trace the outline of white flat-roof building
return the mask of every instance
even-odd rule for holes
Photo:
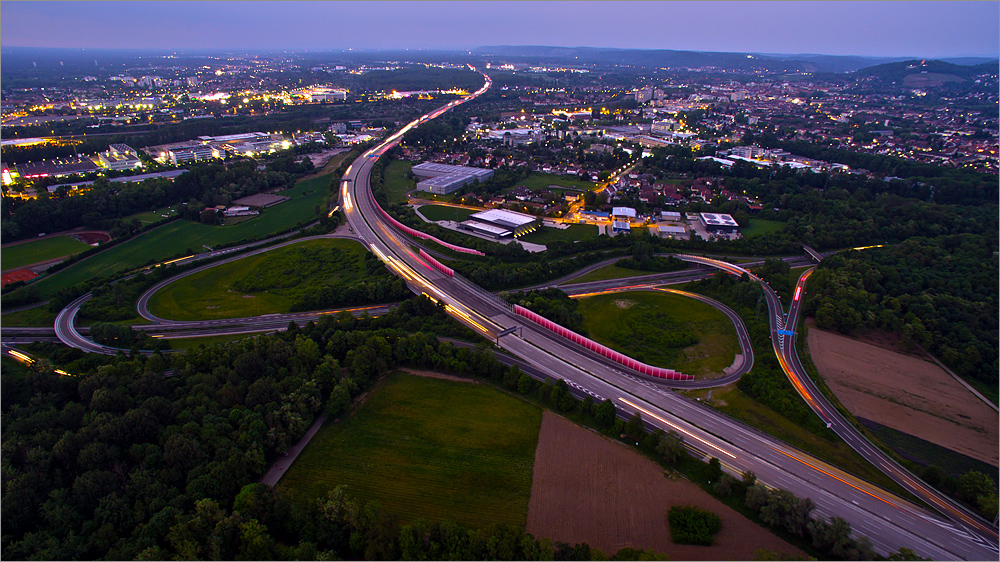
[[[471,222],[489,225],[493,227],[509,231],[507,235],[519,236],[528,232],[535,230],[540,224],[540,219],[534,216],[503,209],[492,209],[472,214],[469,218],[463,225]]]
[[[623,221],[615,220],[612,224],[612,229],[613,233],[625,232],[628,233],[631,229],[630,225],[628,221]]]
[[[467,220],[460,223],[460,228],[461,228],[498,239],[511,235],[512,231],[489,224],[479,222],[472,220]]]
[[[676,221],[681,221],[682,217],[680,212],[666,211],[661,211],[661,217],[663,220]]]
[[[617,219],[623,219],[630,220],[636,218],[636,211],[634,208],[624,207],[614,207],[611,215]]]

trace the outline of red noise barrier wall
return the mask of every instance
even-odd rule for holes
[[[652,366],[638,361],[582,336],[555,323],[519,305],[514,305],[514,313],[527,318],[549,330],[609,359],[644,374],[652,377],[670,380],[691,380],[695,377],[668,369]]]
[[[455,274],[453,269],[446,266],[436,259],[431,256],[422,249],[419,250],[419,255],[429,262],[433,266],[449,277],[454,277]]]
[[[479,255],[486,255],[482,252],[476,250],[455,245],[445,242],[427,234],[416,230],[405,225],[395,219],[390,215],[375,202],[373,201],[374,204],[386,219],[399,229],[408,234],[421,239],[429,239],[445,247],[458,252]]]

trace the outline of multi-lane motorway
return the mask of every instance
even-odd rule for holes
[[[787,489],[801,497],[810,497],[817,505],[815,516],[839,516],[847,519],[858,533],[868,536],[882,555],[906,545],[922,556],[937,559],[997,559],[996,532],[963,519],[960,510],[930,502],[952,520],[945,519],[795,449],[782,442],[674,392],[512,313],[509,306],[492,294],[459,277],[448,276],[417,256],[419,250],[385,218],[372,197],[369,181],[373,161],[398,142],[405,132],[486,91],[491,84],[487,76],[484,87],[464,100],[456,100],[409,124],[351,164],[341,185],[342,205],[354,234],[414,290],[444,303],[449,314],[479,333],[492,339],[507,328],[518,327],[517,332],[499,337],[498,345],[518,359],[534,375],[566,380],[578,395],[588,394],[600,399],[612,399],[623,416],[639,411],[649,426],[681,432],[688,445],[706,456],[718,457],[727,471],[736,474],[749,469],[766,485]],[[795,360],[793,334],[797,316],[796,299],[787,321],[778,297],[764,284],[771,317],[772,334],[779,360],[789,365]],[[55,326],[60,338],[84,349],[95,344],[76,334],[72,319],[81,301],[61,312]],[[688,256],[688,260],[737,273],[742,269],[717,260]],[[649,276],[659,280],[703,277],[704,270]],[[812,397],[820,395],[806,384],[809,378],[800,372],[800,384]],[[189,325],[191,329],[210,327],[205,322]],[[262,321],[281,323],[289,319],[278,317]],[[108,352],[98,345],[95,352]],[[614,283],[602,282],[605,289]]]
[[[450,277],[417,257],[417,248],[385,219],[372,196],[369,181],[373,160],[397,143],[404,132],[462,102],[454,102],[410,124],[358,159],[349,168],[342,186],[343,205],[352,229],[387,266],[403,278],[414,291],[424,293],[441,302],[454,317],[485,336],[493,337],[508,328],[519,326],[519,331],[499,338],[499,346],[533,366],[539,374],[562,379],[579,392],[613,400],[626,416],[638,411],[649,425],[682,433],[688,443],[707,455],[717,457],[730,472],[753,471],[762,483],[790,490],[798,496],[813,498],[818,516],[837,515],[849,520],[856,531],[869,537],[879,552],[886,554],[905,546],[933,559],[995,559],[998,551],[986,539],[872,485],[813,458],[765,434],[758,432],[624,369],[517,316],[494,295],[459,277]],[[774,316],[781,316],[781,307],[775,294],[775,302],[768,301]],[[491,85],[488,78],[485,87],[468,98],[472,99]],[[779,348],[789,347],[792,343],[780,340]],[[783,330],[784,318],[774,318]]]

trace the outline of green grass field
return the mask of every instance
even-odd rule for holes
[[[398,516],[402,525],[420,518],[433,521],[448,519],[473,529],[500,522],[524,527],[532,483],[533,462],[541,421],[541,409],[485,385],[429,378],[396,372],[352,415],[336,423],[331,420],[324,425],[278,484],[279,490],[301,504],[312,502],[340,484],[347,485],[349,495],[361,501],[378,500],[386,511]]]
[[[11,313],[5,313],[0,316],[0,325],[6,326],[29,327],[53,327],[57,312],[49,312],[47,305],[43,305],[32,308]]]
[[[592,190],[598,187],[596,183],[579,179],[576,176],[541,173],[533,173],[525,179],[518,181],[513,187],[502,190],[503,194],[518,186],[523,186],[532,190],[549,189],[550,185],[580,189],[581,190]],[[553,189],[554,193],[559,190]]]
[[[387,165],[383,176],[384,186],[387,198],[389,203],[407,203],[406,193],[415,189],[415,181],[411,179],[407,179],[406,176],[411,170],[413,163],[408,161],[394,160]]]
[[[18,269],[25,266],[83,252],[92,247],[69,236],[56,236],[3,247],[0,251],[0,265],[3,271]]]
[[[785,228],[785,222],[759,219],[750,219],[750,226],[741,230],[742,236],[747,237],[765,234],[771,232],[779,231]]]
[[[315,290],[326,284],[340,285],[365,279],[365,247],[358,242],[342,239],[321,239],[306,241],[241,259],[187,276],[161,289],[149,300],[149,309],[155,316],[175,320],[189,320],[235,318],[288,312],[290,307],[303,292]],[[293,286],[278,289],[249,291],[235,290],[231,287],[247,276],[262,278],[267,275],[281,274],[281,268],[304,266],[301,262],[303,252],[322,252],[323,259],[329,259],[336,264],[321,275],[310,275],[308,279]]]
[[[740,350],[733,323],[720,311],[695,299],[659,291],[637,291],[602,295],[580,299],[579,311],[584,316],[584,325],[593,339],[638,360],[653,365],[674,369],[697,378],[708,378],[721,375],[724,369],[730,366]]]
[[[560,229],[549,227],[542,227],[537,230],[519,238],[527,242],[539,244],[547,244],[558,241],[569,242],[593,238],[597,238],[599,231],[596,225],[571,224],[568,229]]]
[[[581,283],[595,281],[600,281],[640,275],[647,275],[654,272],[644,271],[620,267],[616,264],[611,264],[590,272],[571,281],[573,283]]]
[[[419,213],[431,221],[450,220],[460,222],[466,220],[468,216],[476,212],[475,210],[462,208],[439,205],[424,205],[418,208]]]
[[[203,244],[212,247],[251,238],[257,238],[282,231],[316,216],[314,209],[316,205],[324,206],[331,176],[325,175],[301,181],[293,188],[278,193],[292,199],[270,208],[254,219],[232,226],[213,226],[181,219],[156,228],[122,244],[112,247],[56,273],[32,283],[44,298],[60,290],[96,277],[109,275],[138,267],[150,260],[162,260],[191,248],[195,252],[204,252]]]

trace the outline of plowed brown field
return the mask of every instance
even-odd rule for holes
[[[838,400],[854,415],[865,418],[988,463],[995,465],[1000,454],[1000,434],[996,412],[981,401],[937,365],[920,358],[895,352],[834,333],[810,328],[807,340],[810,355],[817,369]]]
[[[714,498],[692,483],[682,479],[668,479],[659,465],[619,444],[545,411],[535,457],[532,491],[528,510],[527,531],[536,536],[572,544],[585,542],[610,556],[624,547],[648,549],[667,554],[671,560],[750,560],[757,548],[804,556],[800,551]],[[723,526],[712,547],[672,544],[667,514],[671,506],[692,504],[719,514]]]

